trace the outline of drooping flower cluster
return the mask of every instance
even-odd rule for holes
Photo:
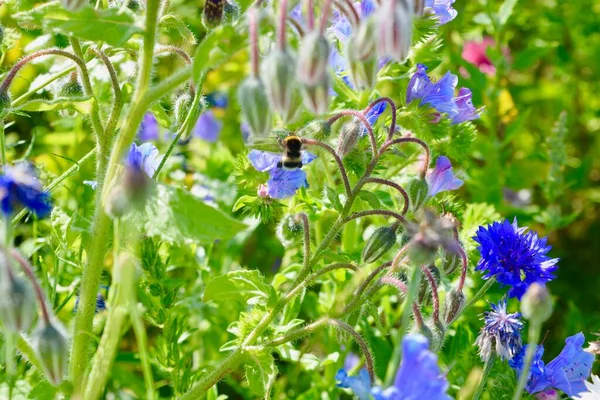
[[[52,206],[48,192],[44,191],[41,183],[38,179],[33,165],[26,162],[22,162],[13,166],[5,165],[2,174],[0,174],[0,204],[3,214],[9,216],[16,212],[20,207],[24,207],[35,213],[38,218],[44,218],[51,212]]]
[[[392,387],[384,389],[373,384],[366,370],[362,370],[358,376],[349,376],[344,369],[339,370],[336,376],[337,387],[350,389],[360,400],[410,400],[414,399],[445,400],[451,399],[447,392],[449,386],[448,382],[441,372],[437,362],[437,356],[429,350],[429,341],[421,334],[409,334],[404,337],[402,342],[403,352],[403,357]]]
[[[520,313],[507,313],[507,301],[504,299],[496,304],[490,304],[492,311],[487,311],[483,314],[485,323],[481,330],[476,342],[479,349],[479,354],[484,362],[488,362],[491,358],[494,352],[503,360],[511,360],[522,348],[521,332],[523,325]]]
[[[526,390],[531,394],[545,392],[554,389],[559,389],[571,397],[586,391],[586,387],[585,383],[590,375],[592,364],[594,360],[594,355],[584,350],[583,345],[585,341],[584,335],[581,332],[569,337],[565,341],[565,346],[559,355],[549,363],[545,364],[542,358],[544,351],[543,345],[537,346],[529,377],[527,383]],[[526,350],[527,346],[523,346],[520,352],[510,360],[509,364],[519,375],[523,367]]]
[[[448,72],[440,79],[436,82],[432,82],[431,78],[427,74],[427,67],[422,64],[417,64],[417,70],[412,76],[407,89],[406,100],[407,104],[415,100],[420,100],[420,105],[428,105],[434,108],[437,112],[447,114],[453,124],[457,124],[463,122],[471,120],[478,119],[479,115],[471,100],[472,92],[466,88],[461,88],[458,93],[458,97],[453,95],[458,82],[458,77]]]
[[[538,237],[537,233],[533,231],[526,232],[527,227],[518,227],[516,217],[512,224],[507,220],[500,222],[495,222],[485,227],[479,227],[473,240],[479,244],[478,250],[482,256],[475,269],[485,273],[484,280],[495,276],[499,283],[505,286],[509,286],[508,296],[521,299],[527,288],[534,282],[544,283],[554,279],[553,273],[557,268],[558,258],[551,259],[546,255],[552,247],[546,245],[547,239]]]

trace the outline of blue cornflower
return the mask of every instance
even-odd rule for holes
[[[106,310],[107,308],[106,306],[105,295],[102,294],[102,292],[98,292],[96,300],[96,303],[95,314],[97,314]],[[76,312],[78,310],[79,300],[79,294],[76,298],[75,308],[74,306],[73,312]],[[102,285],[101,288],[105,290],[106,294],[107,297],[108,293],[108,286]]]
[[[426,175],[426,179],[428,186],[428,196],[434,196],[439,193],[445,191],[459,189],[463,184],[463,180],[455,178],[450,160],[444,156],[439,156],[436,161],[436,165],[434,169]]]
[[[454,0],[425,0],[425,6],[430,8],[439,19],[441,24],[445,24],[450,21],[454,19],[457,15],[457,11],[452,8],[452,4],[456,1]]]
[[[473,240],[479,244],[478,249],[481,255],[476,270],[485,271],[484,280],[495,276],[498,282],[504,286],[510,286],[508,297],[516,297],[520,300],[528,287],[534,282],[545,283],[555,278],[552,272],[558,268],[557,263],[559,259],[551,259],[546,255],[552,247],[546,245],[547,239],[538,237],[537,233],[533,231],[526,232],[526,227],[518,227],[516,217],[512,224],[507,220],[500,222],[494,222],[486,227],[480,226]]]
[[[471,99],[472,97],[472,93],[470,89],[466,88],[461,88],[459,91],[458,96],[453,99],[455,103],[457,108],[457,113],[452,116],[452,124],[457,124],[462,122],[476,119],[480,118],[479,114],[477,110],[474,106]]]
[[[138,136],[139,140],[144,141],[159,140],[159,124],[154,116],[151,112],[147,112],[144,116],[138,130]]]
[[[144,171],[151,179],[161,161],[158,149],[153,144],[148,142],[139,146],[134,143],[131,144],[130,150],[125,161],[126,167],[139,171]]]
[[[408,334],[403,339],[403,358],[392,387],[385,389],[378,387],[373,387],[368,373],[362,369],[358,376],[348,376],[344,369],[339,370],[336,376],[336,382],[338,387],[351,389],[360,400],[368,400],[373,398],[377,400],[409,400],[416,399],[439,400],[448,400],[452,398],[447,394],[449,385],[446,377],[442,375],[437,364],[437,356],[429,350],[429,342],[422,334]]]
[[[427,104],[431,106],[441,113],[446,113],[450,116],[454,116],[457,112],[457,106],[453,98],[455,89],[458,82],[458,77],[448,72],[438,81],[434,83],[427,74],[427,67],[422,64],[417,64],[417,70],[412,76],[407,88],[406,101],[407,104],[416,99],[420,99],[420,104],[423,105]]]
[[[484,363],[490,360],[493,350],[503,360],[510,360],[521,350],[522,346],[521,331],[524,326],[519,312],[509,314],[507,311],[507,301],[504,299],[497,304],[490,304],[492,311],[487,311],[483,314],[485,323],[476,339],[476,343],[479,348],[479,353]]]
[[[213,143],[217,141],[223,126],[223,123],[218,119],[216,117],[213,111],[209,109],[200,115],[193,130],[195,136],[204,140],[207,142]]]
[[[26,162],[22,162],[13,166],[5,165],[2,174],[0,174],[0,206],[3,213],[7,216],[11,215],[15,212],[17,208],[24,207],[35,213],[38,218],[43,218],[47,216],[52,209],[52,204],[48,192],[44,191],[41,183],[38,179],[33,165]]]
[[[281,199],[293,196],[299,188],[308,186],[306,178],[306,173],[301,169],[296,169],[290,170],[277,167],[278,162],[282,159],[280,154],[257,150],[253,150],[249,153],[248,157],[253,166],[259,171],[264,172],[269,172],[270,177],[267,183],[267,194],[272,198]],[[305,165],[313,161],[317,156],[303,150],[302,155],[302,163]]]
[[[565,339],[565,346],[559,355],[548,364],[544,364],[542,358],[544,350],[542,344],[537,347],[533,363],[527,383],[526,390],[531,394],[547,391],[551,389],[557,389],[562,391],[571,397],[586,391],[585,383],[589,377],[595,356],[582,348],[585,341],[584,335],[581,332]],[[526,346],[508,363],[519,375],[522,369],[524,357],[526,350]]]

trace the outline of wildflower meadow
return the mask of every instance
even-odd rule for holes
[[[369,400],[600,400],[600,97],[600,5],[597,1],[421,0],[3,0],[0,9],[0,399],[140,399],[223,400],[228,399]]]

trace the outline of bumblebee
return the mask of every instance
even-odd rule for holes
[[[279,168],[290,170],[298,169],[302,167],[302,142],[300,138],[294,135],[290,135],[280,141],[280,144],[284,149],[281,159],[276,166]]]

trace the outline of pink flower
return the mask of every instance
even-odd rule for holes
[[[495,45],[494,39],[490,37],[486,37],[481,41],[469,41],[465,42],[462,54],[462,58],[466,61],[476,66],[484,73],[488,75],[495,75],[496,69],[492,62],[486,54],[487,48]]]

